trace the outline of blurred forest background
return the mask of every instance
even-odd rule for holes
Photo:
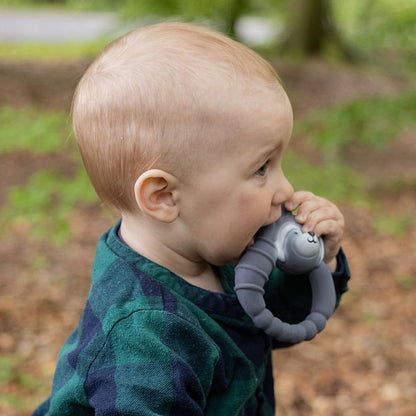
[[[286,173],[297,189],[309,189],[338,203],[345,215],[347,223],[344,248],[348,255],[353,276],[350,290],[324,332],[314,340],[286,350],[277,351],[275,357],[277,415],[411,416],[416,410],[416,99],[416,0],[358,0],[340,1],[318,0],[120,0],[116,2],[111,0],[1,0],[0,18],[10,12],[50,13],[50,20],[61,14],[87,17],[98,11],[117,23],[112,29],[91,40],[58,41],[58,30],[50,41],[2,39],[0,46],[0,416],[28,416],[36,405],[49,395],[58,350],[77,323],[87,296],[96,241],[115,219],[98,201],[82,167],[74,144],[69,113],[73,91],[78,80],[93,58],[109,40],[135,26],[168,19],[198,22],[223,31],[253,47],[273,64],[283,81],[293,104],[295,116],[294,136],[285,163]]]

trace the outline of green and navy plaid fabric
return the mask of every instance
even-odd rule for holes
[[[76,416],[91,415],[107,416],[124,415],[230,416],[237,415],[274,415],[274,399],[271,354],[273,344],[271,339],[255,327],[240,306],[233,290],[234,273],[231,265],[219,269],[227,294],[212,293],[191,285],[169,271],[134,252],[117,237],[119,222],[104,235],[98,243],[90,293],[78,327],[68,338],[59,354],[51,396],[32,415]],[[288,277],[276,270],[272,275],[267,288],[268,307],[282,319],[291,322],[302,320],[308,314],[311,301],[308,279]],[[333,275],[339,296],[347,289],[349,271],[342,252],[339,256],[340,269]]]

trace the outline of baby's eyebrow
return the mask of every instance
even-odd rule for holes
[[[279,144],[274,144],[274,145],[267,148],[261,153],[256,157],[255,162],[253,165],[262,163],[263,162],[267,161],[267,159],[281,151],[282,145],[281,143],[277,143]]]

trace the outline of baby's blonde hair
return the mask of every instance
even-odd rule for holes
[[[250,88],[250,84],[262,84],[262,88],[273,88],[280,82],[272,66],[250,49],[213,30],[189,24],[179,23],[161,23],[132,31],[108,45],[91,65],[80,81],[74,96],[72,111],[74,132],[86,169],[99,197],[107,204],[123,212],[133,212],[137,209],[134,193],[134,183],[141,174],[150,168],[157,167],[176,173],[174,169],[193,166],[200,147],[210,145],[210,137],[204,137],[204,128],[210,120],[205,97],[215,81],[226,82],[230,89],[241,88]],[[219,145],[211,142],[211,146]]]

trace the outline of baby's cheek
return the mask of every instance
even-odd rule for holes
[[[244,212],[253,216],[259,216],[266,214],[270,208],[271,204],[270,200],[263,196],[256,193],[247,191],[247,192],[241,194],[238,201],[238,206],[242,212]]]

